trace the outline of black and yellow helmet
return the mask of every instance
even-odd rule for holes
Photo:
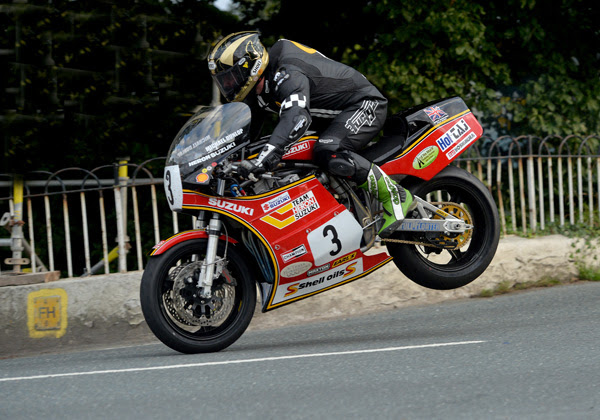
[[[218,42],[208,56],[208,67],[223,96],[230,102],[234,101],[238,102],[244,100],[248,94],[254,87],[267,66],[269,57],[268,53],[260,41],[258,32],[239,32],[227,36]]]

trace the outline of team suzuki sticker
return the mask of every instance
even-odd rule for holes
[[[261,220],[266,223],[279,229],[283,229],[298,220],[319,209],[319,204],[312,191],[309,191],[291,202],[281,207],[268,215],[262,217]]]
[[[262,204],[262,207],[263,211],[267,212],[276,208],[290,201],[292,201],[288,192],[285,192]]]

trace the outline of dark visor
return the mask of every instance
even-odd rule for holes
[[[216,82],[222,94],[228,101],[232,101],[237,94],[247,81],[240,67],[236,65],[213,76],[213,78]]]

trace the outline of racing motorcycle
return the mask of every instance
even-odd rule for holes
[[[449,164],[482,136],[482,128],[461,97],[453,97],[412,108],[388,118],[378,141],[360,152],[412,193],[417,204],[392,235],[379,243],[378,232],[382,222],[382,209],[379,202],[352,182],[332,175],[313,164],[312,151],[319,134],[309,132],[290,147],[275,171],[247,180],[236,173],[240,161],[255,157],[269,138],[250,142],[251,110],[245,103],[233,103],[201,109],[187,121],[175,138],[168,153],[164,174],[164,189],[171,210],[195,216],[195,229],[178,233],[154,245],[141,281],[141,306],[148,326],[163,343],[179,352],[194,353],[219,351],[234,343],[249,326],[260,292],[263,313],[365,277],[392,260],[405,276],[423,287],[441,290],[458,288],[471,282],[484,272],[494,256],[499,240],[499,221],[497,208],[489,191],[474,175]]]

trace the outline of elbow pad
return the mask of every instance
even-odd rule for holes
[[[291,119],[294,124],[287,138],[291,141],[295,141],[299,139],[308,129],[312,121],[310,114],[306,109],[302,108],[298,108],[297,114]]]

